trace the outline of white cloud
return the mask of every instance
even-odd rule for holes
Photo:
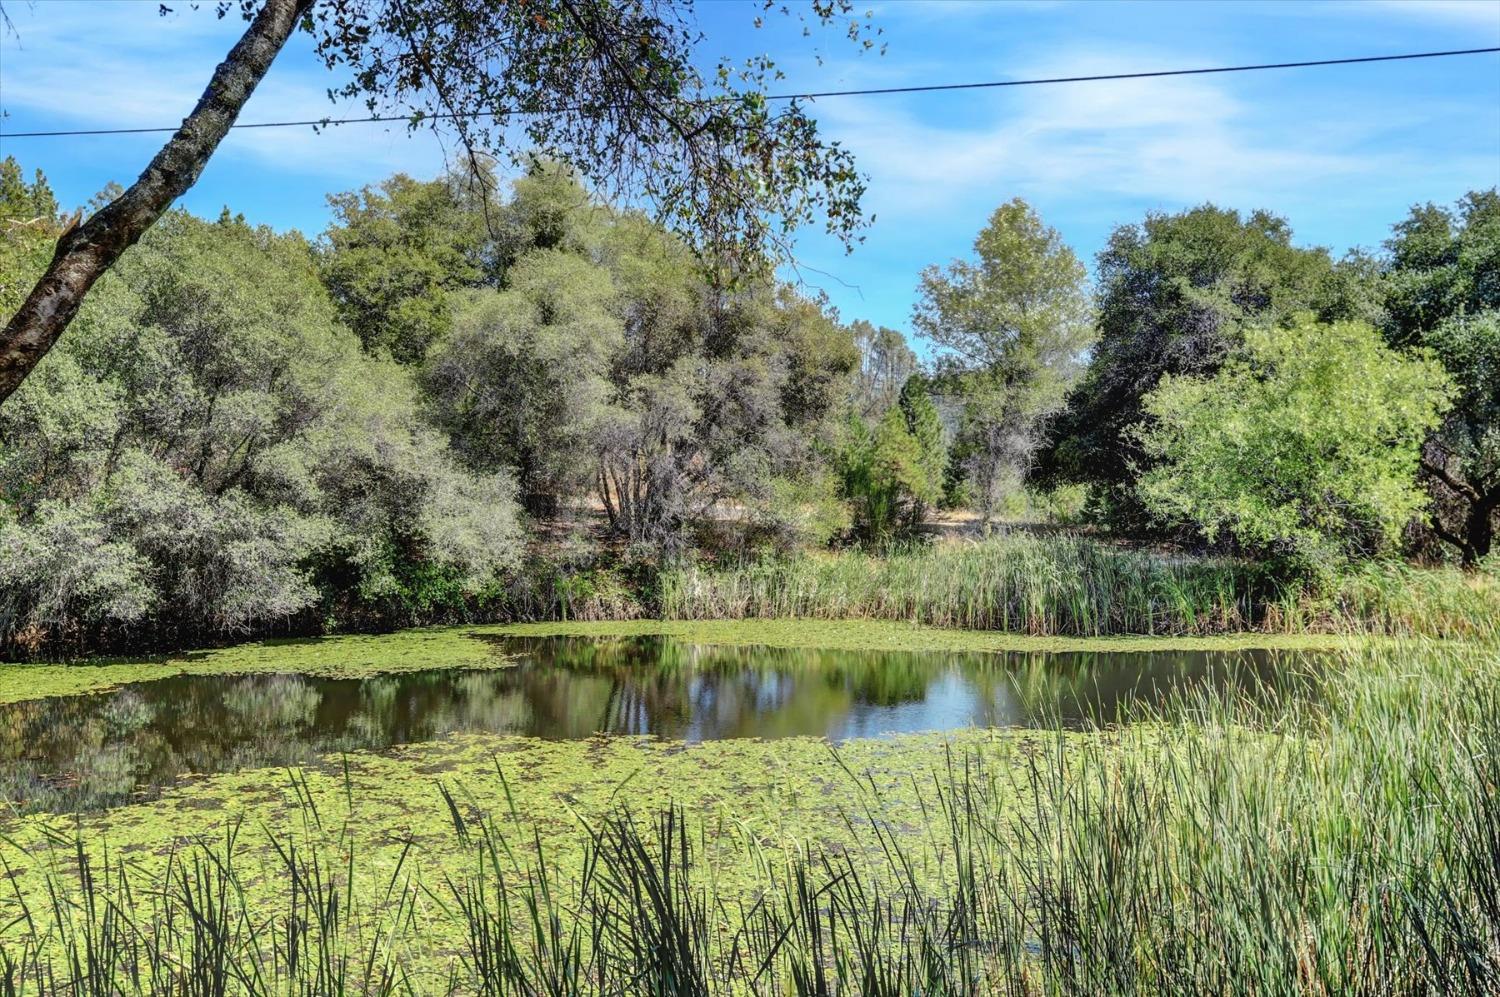
[[[1500,0],[1374,0],[1363,7],[1451,26],[1484,29],[1490,29],[1492,36],[1500,34]]]
[[[235,14],[219,21],[209,8],[194,12],[181,3],[172,15],[158,16],[155,4],[96,4],[72,3],[20,8],[13,13],[19,37],[0,42],[3,59],[3,108],[13,114],[21,111],[53,128],[155,127],[173,125],[188,114],[218,63],[245,28]],[[347,180],[366,180],[398,170],[429,174],[441,168],[444,153],[430,134],[408,135],[403,125],[362,124],[332,128],[320,134],[309,128],[244,129],[231,132],[217,155],[226,158],[244,157],[275,169]],[[307,36],[295,36],[245,107],[241,122],[314,119],[367,114],[363,106],[330,103],[326,89],[335,79],[313,60]]]
[[[1324,108],[1323,119],[1270,118],[1264,110],[1238,97],[1225,81],[1202,76],[1056,85],[962,96],[943,94],[897,101],[886,98],[843,98],[819,103],[816,113],[829,134],[846,142],[872,179],[870,206],[882,217],[924,216],[984,190],[1056,200],[1078,191],[1092,198],[1114,194],[1173,205],[1211,199],[1226,203],[1286,203],[1289,194],[1375,180],[1390,173],[1433,168],[1397,151],[1373,152],[1363,147],[1374,132],[1390,128],[1400,113],[1383,106],[1363,121],[1341,106]],[[1101,52],[1053,53],[1045,63],[1012,69],[1017,76],[1085,75],[1173,63],[1167,54],[1142,50]],[[1473,171],[1477,164],[1449,161],[1440,168]]]

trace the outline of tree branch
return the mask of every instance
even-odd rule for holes
[[[1440,481],[1456,494],[1463,497],[1476,504],[1483,501],[1482,497],[1474,487],[1451,474],[1448,470],[1440,465],[1423,458],[1420,463],[1423,470]]]
[[[1434,534],[1441,540],[1456,548],[1467,557],[1471,547],[1465,540],[1444,527],[1438,518],[1434,516],[1430,524]]]

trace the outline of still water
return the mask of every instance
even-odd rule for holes
[[[515,657],[511,666],[488,670],[436,670],[353,679],[325,679],[293,674],[182,676],[120,687],[109,692],[0,705],[0,800],[7,810],[88,810],[148,797],[190,775],[310,763],[337,752],[435,740],[454,732],[496,732],[557,739],[587,738],[599,734],[646,734],[687,741],[743,737],[823,736],[835,740],[957,728],[1125,722],[1139,705],[1170,704],[1198,689],[1223,692],[1266,704],[1314,694],[1315,660],[1304,654],[1272,651],[1080,653],[863,652],[694,645],[663,637],[608,638],[509,638],[496,640],[496,653]]]

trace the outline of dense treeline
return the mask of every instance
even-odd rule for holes
[[[173,212],[101,282],[73,329],[0,412],[0,642],[19,654],[138,643],[174,645],[244,633],[304,633],[482,616],[555,615],[587,601],[609,614],[655,611],[661,568],[694,560],[739,563],[847,542],[883,549],[912,540],[937,506],[969,506],[984,528],[1018,502],[1061,507],[1086,490],[1086,516],[1107,530],[1251,557],[1315,586],[1359,560],[1407,552],[1480,564],[1491,551],[1500,505],[1500,196],[1473,192],[1454,209],[1416,208],[1379,256],[1297,248],[1284,220],[1206,206],[1118,228],[1099,260],[1097,287],[1063,239],[1020,200],[1000,206],[976,239],[973,257],[922,271],[914,326],[933,348],[924,366],[900,332],[840,316],[793,288],[712,268],[645,216],[604,206],[565,170],[540,161],[508,186],[489,176],[391,180],[331,198],[334,221],[320,239]],[[44,178],[0,167],[0,311],[12,310],[48,257],[61,215]]]
[[[388,359],[367,353],[339,319],[319,279],[319,260],[304,238],[255,228],[227,216],[210,223],[178,211],[165,219],[97,290],[74,330],[0,412],[0,511],[0,618],[11,639],[21,644],[105,640],[122,626],[150,622],[155,640],[195,639],[212,632],[246,632],[289,620],[304,628],[421,613],[436,590],[482,591],[517,563],[522,537],[509,474],[466,469],[427,418],[410,374]]]
[[[332,200],[336,220],[319,242],[251,226],[227,212],[214,223],[174,211],[102,283],[72,332],[0,413],[0,633],[19,647],[95,645],[143,635],[167,644],[225,633],[405,624],[463,614],[504,612],[519,588],[536,599],[536,574],[559,565],[522,565],[529,530],[568,506],[602,510],[605,546],[646,572],[706,538],[728,554],[818,546],[853,528],[840,488],[870,444],[843,442],[895,407],[889,370],[863,372],[855,334],[820,303],[770,283],[711,281],[686,246],[640,215],[601,206],[565,171],[541,162],[503,198],[493,177],[391,180]],[[3,188],[5,304],[44,263],[59,213],[43,177],[28,184],[7,160]],[[876,433],[875,462],[897,450],[929,465],[942,437],[934,413],[926,410],[921,446],[905,427]],[[898,493],[902,472],[882,464],[870,472],[870,490]],[[596,552],[561,543],[563,568],[586,568]]]

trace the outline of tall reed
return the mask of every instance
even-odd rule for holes
[[[1274,577],[1259,565],[1227,559],[1184,556],[1121,548],[1085,536],[1012,534],[983,542],[928,546],[882,556],[853,551],[762,561],[729,568],[690,566],[665,573],[660,583],[660,610],[664,618],[688,619],[801,617],[823,619],[872,618],[1039,635],[1196,635],[1246,631],[1297,632],[1312,630],[1484,638],[1500,634],[1500,579],[1484,574],[1466,576],[1455,570],[1418,570],[1396,565],[1370,565],[1341,580],[1333,591],[1312,591]]]

